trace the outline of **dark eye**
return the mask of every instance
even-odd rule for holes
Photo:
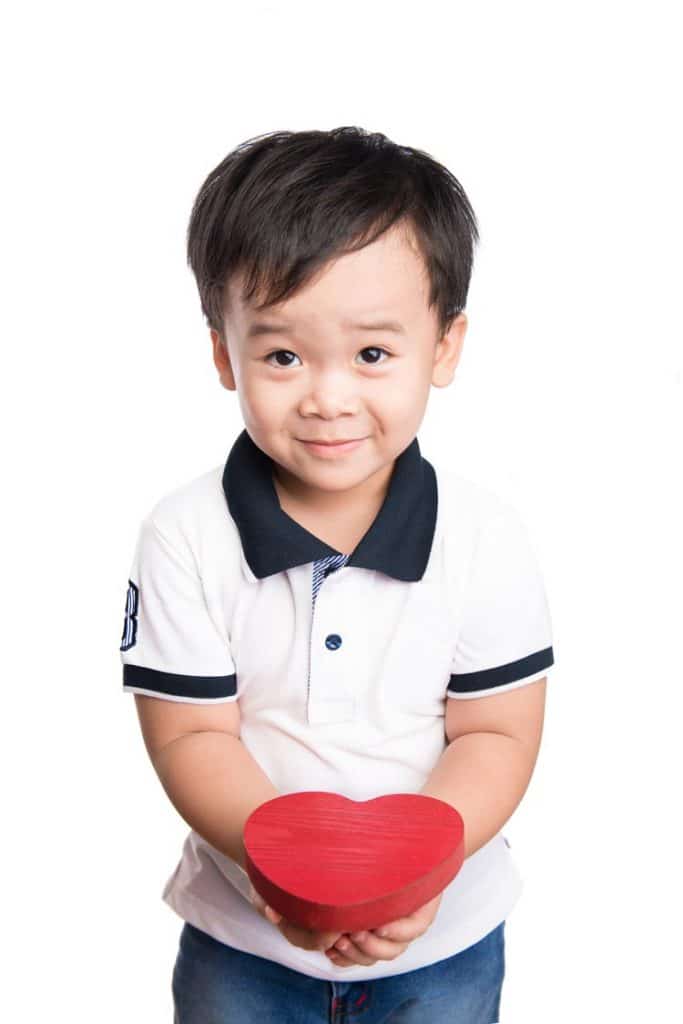
[[[295,355],[295,354],[286,350],[278,350],[271,353],[265,357],[265,361],[271,365],[275,365],[268,362],[274,356],[284,355],[287,356],[291,356]],[[283,364],[282,363],[276,364],[283,368],[287,368],[293,364],[288,362]]]
[[[390,353],[382,348],[374,347],[370,347],[362,350],[363,354],[368,352],[373,353],[383,353],[390,357]],[[365,365],[379,365],[379,361],[377,359],[374,359],[369,363]]]

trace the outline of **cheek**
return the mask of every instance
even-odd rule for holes
[[[251,411],[253,416],[264,421],[277,420],[279,412],[287,406],[286,395],[286,389],[270,384],[268,380],[257,374],[247,374],[243,380],[242,394],[244,403]]]
[[[382,403],[385,409],[392,413],[398,414],[402,412],[409,414],[413,411],[418,414],[423,410],[428,398],[431,381],[431,368],[425,364],[406,361],[405,366],[401,368],[401,373],[395,375],[384,383],[382,390]]]

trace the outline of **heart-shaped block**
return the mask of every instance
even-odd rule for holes
[[[438,895],[460,870],[464,857],[464,825],[461,815],[448,803],[422,794],[391,794],[359,802],[328,791],[308,791],[288,794],[267,801],[256,809],[246,821],[243,834],[246,869],[254,888],[273,909],[298,926],[314,930],[349,931],[375,928],[416,911]]]

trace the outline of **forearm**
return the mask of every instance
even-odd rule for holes
[[[178,738],[162,749],[153,762],[162,785],[173,805],[187,824],[218,850],[245,867],[243,831],[247,818],[262,803],[280,794],[237,736],[221,732],[193,732]]]
[[[503,734],[490,732],[478,732],[463,735],[452,741],[444,751],[420,792],[440,799],[452,805],[463,817],[465,832],[465,859],[471,855],[498,833],[520,802],[526,790],[532,774],[535,761],[535,753],[517,739]]]

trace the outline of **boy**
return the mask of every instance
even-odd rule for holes
[[[237,393],[245,428],[232,445],[226,462],[162,498],[143,521],[130,575],[121,651],[125,690],[134,693],[146,749],[167,795],[192,830],[162,896],[184,921],[172,985],[178,1023],[350,1020],[485,1024],[497,1021],[504,970],[503,927],[522,885],[501,831],[529,784],[541,737],[547,671],[553,663],[550,618],[541,576],[523,524],[514,509],[491,491],[423,458],[416,438],[431,388],[451,383],[466,330],[465,306],[478,227],[469,202],[457,179],[425,153],[349,126],[334,131],[277,132],[246,141],[216,167],[197,194],[188,230],[188,255],[210,330],[214,361],[223,387]],[[278,794],[323,789],[363,801],[385,793],[422,792],[453,804],[465,822],[465,863],[445,892],[414,914],[364,934],[307,933],[264,906],[244,872],[243,824],[254,809]]]

